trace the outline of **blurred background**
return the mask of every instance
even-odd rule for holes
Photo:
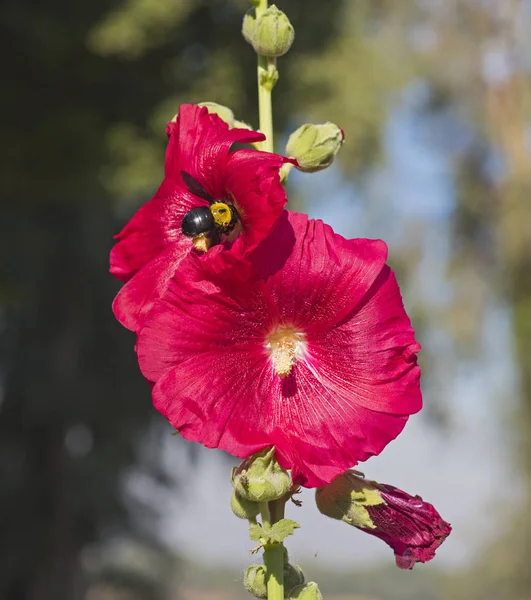
[[[107,272],[112,237],[140,205],[151,197],[163,177],[164,125],[184,102],[214,101],[231,107],[238,118],[257,126],[255,55],[238,32],[247,0],[3,0],[0,45],[2,51],[0,255],[0,596],[1,600],[221,600],[247,597],[240,582],[251,548],[245,526],[229,512],[231,457],[183,443],[151,407],[150,392],[136,366],[133,335],[115,323],[110,304],[120,285]],[[405,573],[394,567],[392,552],[378,540],[316,514],[311,493],[303,495],[303,508],[290,511],[303,527],[288,543],[293,561],[304,565],[307,578],[318,581],[327,600],[531,599],[531,74],[531,1],[522,0],[278,0],[296,28],[296,40],[289,54],[279,60],[280,81],[273,93],[277,151],[282,152],[287,135],[302,122],[334,121],[346,131],[346,142],[333,168],[310,176],[292,172],[289,182],[290,207],[330,222],[341,235],[385,238],[423,351],[425,411],[412,419],[400,438],[361,468],[368,477],[398,486],[435,504],[455,530],[430,564]]]

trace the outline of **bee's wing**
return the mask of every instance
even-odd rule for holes
[[[209,194],[197,180],[188,173],[184,171],[181,171],[181,175],[184,182],[188,189],[195,195],[205,200],[210,203],[214,203],[214,198]]]

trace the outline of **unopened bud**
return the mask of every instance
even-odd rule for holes
[[[249,520],[254,519],[260,512],[260,507],[258,503],[250,501],[240,496],[234,491],[231,498],[230,505],[232,512],[239,518]]]
[[[451,532],[451,525],[443,520],[435,508],[418,496],[413,496],[393,486],[366,480],[355,471],[348,471],[335,478],[332,482],[316,491],[316,501],[319,511],[329,517],[343,521],[383,540],[393,549],[397,566],[402,569],[412,569],[416,562],[428,562],[435,556],[435,552]]]
[[[309,582],[296,588],[292,590],[289,596],[289,600],[323,600],[323,597],[316,583],[314,582]]]
[[[288,52],[294,40],[294,29],[285,13],[278,9],[275,5],[271,5],[260,16],[253,25],[251,20],[244,20],[244,27],[246,27],[244,34],[245,39],[251,44],[256,52],[261,55],[272,58],[280,57]]]
[[[304,574],[300,566],[293,566],[286,561],[284,564],[284,588],[287,597],[289,595],[290,591],[299,586],[305,583],[305,579]]]
[[[257,21],[256,12],[255,8],[250,8],[244,16],[242,24],[242,34],[244,38],[248,43],[252,45]]]
[[[323,124],[307,124],[303,125],[290,135],[286,148],[286,153],[288,157],[296,159],[298,163],[299,170],[306,172],[313,172],[318,171],[330,166],[343,143],[344,139],[344,133],[338,126],[330,122]]]
[[[244,576],[244,587],[249,593],[260,599],[267,599],[267,590],[266,571],[264,566],[260,565],[252,565],[246,569]]]
[[[214,102],[202,102],[197,105],[202,107],[206,107],[209,113],[216,114],[231,127],[233,127],[235,119],[233,111],[229,108],[225,106],[218,104]]]
[[[233,470],[231,478],[234,489],[239,496],[252,502],[267,502],[277,500],[286,494],[292,487],[291,475],[279,465],[274,456],[274,448],[262,451],[244,460],[240,467]]]

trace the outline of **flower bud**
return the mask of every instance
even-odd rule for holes
[[[323,597],[316,583],[314,582],[310,582],[303,585],[299,586],[292,590],[289,596],[289,600],[323,600]]]
[[[233,470],[231,478],[234,489],[240,497],[255,503],[274,501],[285,495],[292,487],[291,475],[279,465],[274,456],[274,448],[262,451],[244,460],[240,467]]]
[[[304,574],[302,570],[299,566],[293,566],[286,561],[284,564],[284,587],[286,596],[288,596],[291,590],[305,583],[305,579]]]
[[[294,38],[294,29],[285,13],[279,10],[275,5],[270,5],[256,21],[253,28],[251,21],[244,21],[244,25],[247,29],[244,36],[258,54],[268,57],[273,58],[279,57],[287,53],[293,42]],[[250,39],[245,35],[252,31]]]
[[[451,532],[451,526],[443,520],[434,507],[417,496],[412,496],[392,486],[365,480],[350,470],[332,480],[330,484],[316,491],[316,503],[319,511],[329,517],[343,521],[384,541],[394,550],[396,563],[399,568],[411,570],[416,562],[427,562],[435,556],[435,551]]]
[[[258,503],[250,501],[240,496],[234,491],[231,498],[230,505],[232,512],[239,518],[243,519],[250,520],[256,517],[260,512],[260,507]]]
[[[246,569],[244,576],[244,586],[246,590],[257,598],[263,599],[267,599],[267,591],[266,570],[264,566],[260,565],[252,565]]]
[[[344,139],[343,131],[334,123],[328,122],[324,124],[305,124],[292,133],[289,138],[286,147],[286,155],[297,160],[299,170],[306,172],[313,172],[318,171],[330,166],[343,143]]]
[[[255,8],[251,8],[245,13],[242,24],[242,34],[244,38],[249,44],[253,45],[253,39],[256,28],[257,19],[256,14]]]
[[[214,102],[202,102],[197,104],[202,107],[206,107],[209,113],[216,114],[231,127],[233,127],[235,119],[233,111],[229,108],[225,106],[218,104]]]

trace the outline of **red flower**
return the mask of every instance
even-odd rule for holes
[[[385,541],[394,551],[397,566],[402,569],[412,569],[417,561],[424,563],[434,558],[436,550],[451,532],[451,525],[443,520],[433,505],[423,501],[420,496],[412,496],[393,486],[365,480],[351,471],[347,471],[316,492],[316,500],[319,510],[329,517],[341,520]]]
[[[193,247],[192,238],[184,236],[181,228],[183,217],[193,209],[203,208],[210,215],[208,208],[214,200],[221,200],[224,206],[229,205],[233,221],[205,245],[205,235],[193,240],[197,248],[202,242],[204,251],[213,243],[226,242],[235,258],[241,258],[258,245],[270,232],[285,206],[286,196],[279,179],[279,168],[287,159],[277,155],[250,149],[229,150],[235,142],[248,143],[264,140],[263,134],[243,129],[232,129],[216,115],[196,105],[182,105],[177,120],[167,125],[169,140],[166,154],[165,178],[153,199],[141,207],[118,235],[118,242],[110,253],[111,273],[126,283],[115,300],[113,307],[116,316],[123,325],[135,331],[139,329],[142,317],[150,308],[154,300],[163,293],[178,264]]]
[[[280,465],[292,469],[294,480],[309,487],[321,486],[359,461],[379,453],[403,428],[409,415],[421,409],[420,373],[415,354],[420,348],[403,307],[396,279],[385,263],[388,251],[384,242],[364,239],[347,240],[335,234],[329,226],[300,214],[285,212],[274,231],[255,251],[252,261],[257,276],[252,278],[243,265],[219,275],[208,271],[209,262],[192,255],[180,264],[163,299],[155,302],[139,336],[137,347],[140,366],[146,378],[155,384],[153,391],[154,405],[188,439],[244,457],[273,445]]]

